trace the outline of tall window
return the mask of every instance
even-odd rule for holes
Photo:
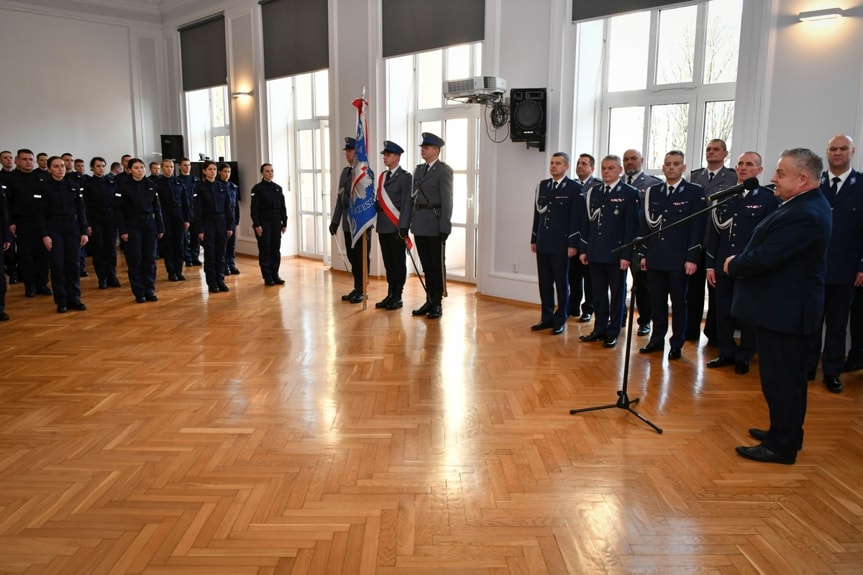
[[[188,144],[187,153],[194,162],[206,158],[214,160],[222,158],[226,161],[231,160],[230,143],[230,128],[227,86],[224,85],[186,92],[186,105]]]
[[[442,86],[443,81],[458,79],[481,75],[481,43],[473,43],[387,59],[387,138],[397,142],[406,150],[400,162],[403,168],[411,172],[421,160],[418,147],[422,132],[434,132],[447,142],[441,151],[441,159],[452,167],[454,174],[454,206],[452,218],[452,233],[447,242],[447,273],[450,278],[471,282],[476,282],[478,239],[478,165],[480,134],[480,107],[444,100]]]
[[[742,5],[742,0],[712,0],[670,9],[645,11],[608,18],[605,23],[606,48],[602,105],[601,149],[620,155],[628,148],[642,149],[648,170],[660,170],[666,151],[673,149],[686,150],[690,169],[700,166],[705,144],[710,139],[721,138],[731,147]]]

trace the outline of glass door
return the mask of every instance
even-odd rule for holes
[[[298,250],[300,256],[325,260],[327,264],[329,243],[325,232],[329,224],[325,219],[329,212],[329,192],[326,187],[330,180],[329,143],[328,121],[297,121],[295,133],[295,144],[298,191],[298,231],[299,235]]]

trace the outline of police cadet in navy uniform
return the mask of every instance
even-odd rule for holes
[[[361,303],[363,299],[362,246],[361,239],[352,245],[350,222],[348,216],[351,199],[353,179],[353,166],[355,161],[356,145],[356,139],[351,137],[344,137],[345,144],[343,148],[348,165],[343,170],[340,176],[336,201],[329,229],[331,235],[335,236],[340,224],[342,228],[345,241],[345,247],[350,264],[354,282],[353,290],[341,297],[342,301],[348,301],[352,303]],[[371,242],[371,233],[366,234],[367,248],[366,252],[367,256],[366,264],[367,268],[370,262]]]
[[[825,293],[823,325],[823,353],[821,353],[822,341],[822,329],[816,330],[811,339],[807,361],[807,375],[813,380],[820,354],[824,384],[830,392],[839,393],[845,388],[839,379],[839,375],[844,365],[846,329],[856,288],[863,285],[863,175],[851,168],[851,160],[855,151],[853,142],[847,135],[839,134],[829,140],[827,148],[828,169],[821,174],[820,190],[832,208],[832,232],[827,254],[827,265],[825,279]],[[852,345],[861,343],[854,337],[859,329],[859,317],[852,319]]]
[[[193,200],[194,222],[192,226],[192,234],[198,237],[204,248],[204,269],[209,293],[229,292],[229,287],[224,283],[225,256],[227,239],[232,235],[235,228],[233,216],[225,184],[217,178],[217,163],[208,160],[203,163],[202,174],[204,179],[196,185]]]
[[[191,224],[191,207],[184,186],[174,174],[174,162],[170,159],[163,159],[161,163],[161,175],[155,178],[149,178],[155,184],[159,199],[165,228],[165,232],[159,243],[160,253],[163,259],[169,281],[173,282],[186,280],[183,273],[184,253],[184,237]]]
[[[265,163],[261,167],[262,180],[251,189],[251,198],[250,213],[253,227],[258,245],[259,255],[259,264],[264,282],[266,286],[284,285],[286,281],[279,277],[281,236],[285,233],[288,219],[285,200],[282,187],[273,181],[274,171],[271,164]]]
[[[709,214],[704,249],[706,253],[707,283],[715,289],[716,341],[719,348],[719,355],[706,363],[707,367],[712,369],[734,364],[736,373],[742,375],[749,372],[749,363],[755,352],[755,333],[752,325],[744,321],[734,319],[731,314],[732,296],[736,280],[722,269],[727,258],[741,253],[757,224],[778,206],[779,201],[769,189],[762,187],[750,190],[745,190],[741,196],[718,207]],[[763,172],[762,159],[758,152],[750,151],[739,156],[736,171],[739,184],[756,177]],[[735,325],[739,326],[741,336],[739,346],[734,339]]]
[[[65,169],[65,179],[69,180],[72,185],[77,189],[79,193],[83,193],[84,181],[89,178],[83,172],[83,160],[75,160],[73,155],[67,152],[60,156],[64,163]],[[80,277],[88,277],[89,273],[86,270],[86,262],[87,246],[85,245],[79,249],[80,254],[79,259],[80,268],[79,273]],[[79,165],[81,166],[81,171],[75,168]]]
[[[570,293],[568,307],[568,317],[577,317],[580,323],[587,323],[592,319],[594,312],[593,297],[589,266],[582,264],[579,255],[570,258],[568,278]],[[581,153],[576,162],[575,167],[576,181],[580,183],[585,192],[601,181],[592,175],[595,168],[595,159],[591,154]],[[583,193],[580,200],[585,201]]]
[[[164,235],[164,224],[158,195],[155,186],[146,176],[146,167],[142,159],[134,158],[127,163],[128,177],[122,178],[118,183],[116,215],[121,242],[124,242],[124,252],[130,284],[137,303],[154,302],[159,300],[155,293],[157,240]]]
[[[192,200],[195,188],[200,181],[198,177],[191,174],[191,163],[189,158],[183,157],[179,163],[179,173],[177,177],[185,189],[187,196],[187,200],[192,210],[191,219],[195,219],[194,209],[194,205]],[[191,233],[187,230],[184,234],[184,258],[187,266],[200,266],[200,242],[197,236]]]
[[[584,188],[577,181],[569,179],[566,175],[570,165],[569,155],[564,152],[557,152],[552,155],[549,171],[552,177],[539,183],[536,190],[531,236],[531,252],[536,253],[538,281],[541,304],[541,321],[531,327],[532,332],[551,328],[551,335],[563,334],[568,314],[568,274],[570,258],[576,255],[579,242],[579,229],[584,218],[585,204],[581,197]],[[557,295],[557,308],[555,309],[555,291]]]
[[[703,187],[707,196],[736,185],[739,180],[734,170],[723,165],[728,155],[727,144],[722,139],[712,139],[706,144],[705,151],[706,168],[699,168],[691,172],[690,181]],[[702,251],[702,258],[696,271],[690,276],[687,291],[687,323],[686,334],[687,340],[696,342],[700,340],[701,323],[704,312],[704,302],[706,275],[705,255]],[[716,346],[715,297],[713,287],[708,284],[708,309],[703,330],[708,339],[708,346]]]
[[[90,241],[88,243],[98,281],[98,289],[121,286],[116,274],[116,252],[117,230],[115,211],[117,187],[115,181],[105,173],[106,161],[101,157],[93,157],[90,164],[93,175],[85,180],[83,194],[88,217]]]
[[[451,221],[453,206],[453,172],[451,167],[439,159],[441,149],[445,144],[443,139],[433,133],[423,132],[420,146],[423,163],[417,165],[413,177],[413,187],[412,192],[413,204],[409,230],[413,232],[426,280],[426,301],[421,307],[412,311],[413,316],[426,316],[430,319],[439,319],[442,315],[442,300],[445,289],[445,253],[446,241],[451,232]],[[407,238],[407,229],[400,228],[401,235]]]
[[[605,348],[615,348],[622,323],[623,309],[625,304],[626,274],[632,261],[633,251],[631,247],[619,252],[611,251],[633,240],[639,230],[638,209],[639,201],[637,189],[624,183],[620,178],[622,167],[620,157],[608,154],[601,162],[602,183],[593,187],[585,192],[587,216],[581,223],[580,236],[580,258],[582,263],[590,266],[590,276],[593,286],[595,317],[594,329],[590,334],[579,337],[582,342],[602,341]]]
[[[0,244],[4,253],[12,248],[12,235],[9,228],[9,224],[10,220],[8,214],[5,196],[5,186],[0,185]],[[5,311],[6,295],[7,289],[6,278],[5,274],[0,273],[0,321],[7,321],[11,318]]]
[[[404,151],[402,147],[391,141],[385,141],[381,152],[386,169],[381,172],[378,182],[377,207],[378,213],[376,225],[381,252],[387,277],[388,289],[386,297],[374,305],[378,309],[396,310],[403,307],[402,293],[406,280],[407,271],[405,254],[406,238],[399,236],[399,228],[407,229],[411,220],[412,206],[411,198],[412,180],[411,174],[399,166],[401,155]]]
[[[233,219],[234,230],[239,224],[240,215],[239,210],[240,193],[239,188],[234,182],[230,181],[231,171],[231,165],[225,162],[221,162],[218,166],[218,176],[220,180],[225,186],[231,208],[231,216]],[[240,274],[240,270],[236,266],[236,234],[233,234],[227,239],[226,246],[225,266],[224,275],[236,275]]]
[[[24,284],[26,297],[31,298],[37,295],[53,295],[48,285],[48,259],[36,221],[43,177],[39,172],[34,170],[34,153],[28,149],[18,149],[16,156],[16,170],[9,175],[6,180],[7,204],[10,216],[10,230],[16,239],[19,274]]]
[[[703,187],[686,181],[682,176],[686,168],[683,151],[673,150],[664,155],[663,171],[667,182],[653,186],[646,191],[641,217],[641,237],[659,229],[659,234],[650,238],[642,247],[642,270],[646,271],[651,301],[653,330],[648,344],[639,349],[639,353],[650,353],[663,350],[665,337],[668,329],[668,311],[667,302],[670,294],[672,306],[672,332],[668,360],[679,360],[685,339],[686,323],[686,293],[688,277],[696,271],[700,262],[705,230],[704,215],[690,219],[679,225],[675,224],[707,206]]]
[[[43,185],[37,216],[37,222],[42,238],[43,244],[49,255],[53,293],[58,313],[66,313],[68,309],[81,311],[86,310],[86,305],[80,300],[80,249],[88,242],[86,218],[82,191],[74,179],[66,178],[64,160],[56,155],[47,159],[50,177]]]

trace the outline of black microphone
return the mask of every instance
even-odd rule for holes
[[[720,191],[710,195],[707,199],[712,202],[724,199],[730,196],[737,195],[746,190],[753,190],[759,187],[759,183],[758,179],[753,177],[754,178],[749,178],[742,183]]]

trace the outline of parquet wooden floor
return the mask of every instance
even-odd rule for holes
[[[135,304],[128,287],[99,291],[93,277],[82,280],[87,311],[57,315],[49,298],[24,299],[22,286],[11,286],[6,307],[13,319],[0,325],[0,572],[30,574],[441,574],[640,574],[863,573],[863,385],[860,373],[845,375],[846,392],[833,396],[817,382],[811,386],[805,445],[795,466],[762,465],[739,458],[733,447],[752,443],[745,430],[767,422],[756,369],[747,376],[703,368],[713,350],[687,345],[679,362],[633,354],[630,395],[643,398],[636,409],[665,429],[661,436],[621,409],[570,416],[569,408],[614,402],[622,371],[623,345],[613,350],[577,341],[591,324],[570,323],[563,337],[528,331],[538,319],[538,308],[476,296],[473,286],[450,284],[443,318],[436,322],[409,315],[420,302],[418,282],[411,278],[404,311],[387,312],[341,302],[338,296],[349,290],[349,276],[324,270],[319,262],[294,259],[283,262],[284,287],[264,287],[252,258],[242,258],[242,275],[228,277],[229,293],[209,295],[195,267],[185,283],[167,283],[160,261],[157,303]],[[385,283],[372,280],[371,303],[383,296]]]

